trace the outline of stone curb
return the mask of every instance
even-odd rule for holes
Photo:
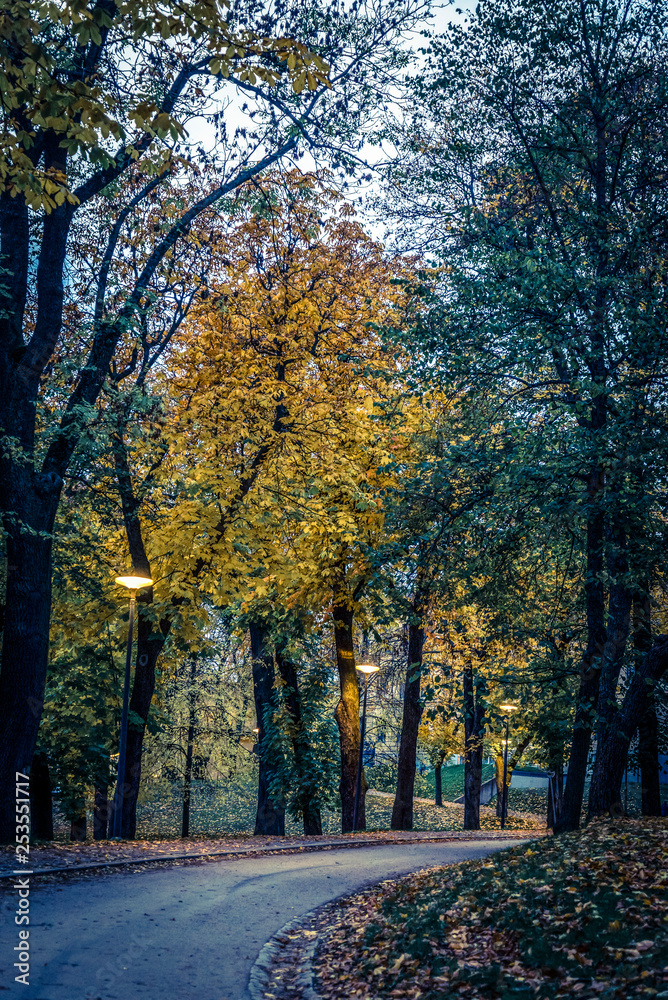
[[[74,873],[97,869],[104,869],[188,860],[204,860],[214,857],[228,857],[282,853],[305,853],[333,848],[361,848],[369,846],[415,843],[484,839],[467,836],[464,831],[446,831],[429,837],[393,839],[382,838],[362,840],[358,841],[342,840],[261,847],[235,848],[204,852],[199,854],[185,853],[103,861],[77,865],[36,868],[18,873],[33,876],[67,873]],[[542,831],[530,830],[509,831],[504,837],[495,836],[494,840],[533,839],[538,835],[542,835]],[[15,878],[17,874],[15,870],[0,871],[0,880]]]
[[[308,913],[285,924],[263,946],[250,972],[248,987],[252,1000],[266,1000],[267,994],[271,992],[271,974],[276,964],[276,959],[282,950],[281,946],[287,943],[290,936],[300,932],[306,923],[310,922],[322,907],[318,907]],[[319,936],[315,932],[313,938],[304,944],[294,946],[293,951],[299,952],[292,958],[291,969],[296,971],[293,984],[300,989],[300,1000],[321,1000],[313,987],[312,961]]]

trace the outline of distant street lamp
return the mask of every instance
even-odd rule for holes
[[[251,754],[258,754],[257,735],[259,732],[259,727],[255,727],[252,732],[255,736],[255,738],[251,736],[243,736],[239,741],[239,745]]]
[[[367,694],[369,678],[372,674],[378,672],[379,667],[372,664],[358,664],[357,668],[364,676],[364,685],[363,708],[361,723],[360,740],[354,808],[352,832],[356,832],[358,820],[361,791],[361,781],[366,724]]]
[[[132,575],[115,578],[116,583],[129,589],[130,593],[129,625],[125,672],[118,764],[116,787],[114,799],[112,839],[121,838],[123,813],[125,768],[127,737],[129,704],[129,693],[136,595],[137,591],[146,587],[151,586],[153,582],[150,578]]]
[[[505,829],[505,824],[507,812],[507,771],[508,755],[509,733],[509,726],[510,714],[517,709],[517,706],[508,703],[500,705],[500,708],[506,712],[505,719],[506,729],[504,759],[503,782],[502,804],[501,813],[501,830]]]

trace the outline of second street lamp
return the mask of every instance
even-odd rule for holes
[[[356,832],[357,828],[361,793],[361,781],[366,723],[367,694],[369,677],[380,669],[378,666],[371,664],[360,664],[356,667],[364,676],[364,684],[363,709],[361,723],[357,775],[354,806],[352,832]]]
[[[510,714],[516,710],[517,706],[508,703],[499,706],[506,713],[505,718],[506,729],[504,759],[503,782],[502,804],[501,811],[501,830],[505,829],[505,823],[507,812],[507,774]]]
[[[138,590],[152,585],[152,579],[135,575],[117,577],[115,581],[118,585],[126,587],[130,592],[130,601],[128,633],[120,737],[118,767],[116,786],[114,798],[112,839],[121,838],[123,817],[125,767],[129,706],[129,696],[136,594]]]

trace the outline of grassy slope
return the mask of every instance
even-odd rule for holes
[[[359,991],[360,998],[462,998],[466,1000],[587,998],[668,997],[668,824],[664,819],[593,823],[583,832],[526,844],[481,860],[425,873],[357,896],[317,956],[318,987],[323,997],[333,999]],[[352,955],[350,941],[360,941]]]

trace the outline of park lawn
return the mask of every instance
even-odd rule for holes
[[[194,782],[192,790],[190,835],[195,837],[246,836],[253,834],[256,808],[256,787],[250,783],[216,786],[203,782]],[[144,840],[161,840],[179,838],[181,831],[181,788],[175,785],[161,787],[158,794],[143,795],[137,810],[137,838]],[[464,810],[462,805],[447,803],[442,807],[416,802],[414,806],[414,829],[421,831],[463,830]],[[366,804],[367,829],[377,831],[389,830],[393,801],[367,793]],[[544,820],[530,815],[508,815],[507,829],[527,830],[544,828]],[[339,810],[325,810],[322,817],[324,834],[332,835],[341,833],[341,819]],[[500,825],[493,808],[482,807],[480,815],[482,830],[497,830]],[[69,826],[60,814],[56,812],[54,826],[57,841],[68,841]],[[299,835],[304,831],[301,823],[286,814],[286,836]],[[92,815],[88,825],[89,836],[92,832]]]
[[[212,790],[204,786],[193,788],[193,799],[191,833],[200,836],[214,836],[221,833],[232,834],[251,834],[254,827],[256,804],[256,792],[253,787]],[[154,838],[177,837],[180,832],[180,791],[176,788],[172,794],[145,803],[138,810],[138,836],[148,839]],[[463,830],[464,813],[463,806],[450,804],[438,807],[422,803],[414,803],[414,829],[424,831]],[[390,830],[392,800],[367,794],[366,801],[367,830]],[[341,830],[341,819],[339,810],[325,810],[322,817],[324,834],[338,834]],[[529,816],[508,816],[507,828],[522,830],[539,828],[545,824]],[[493,809],[481,808],[481,829],[497,830],[500,824]],[[303,830],[301,822],[286,815],[286,835],[302,834]]]
[[[668,822],[660,819],[627,819],[619,821],[596,821],[581,832],[531,842],[477,861],[425,872],[360,893],[346,902],[331,929],[324,935],[315,959],[317,990],[327,1000],[348,996],[361,1000],[461,998],[465,1000],[555,1000],[568,997],[589,998],[668,997]]]

